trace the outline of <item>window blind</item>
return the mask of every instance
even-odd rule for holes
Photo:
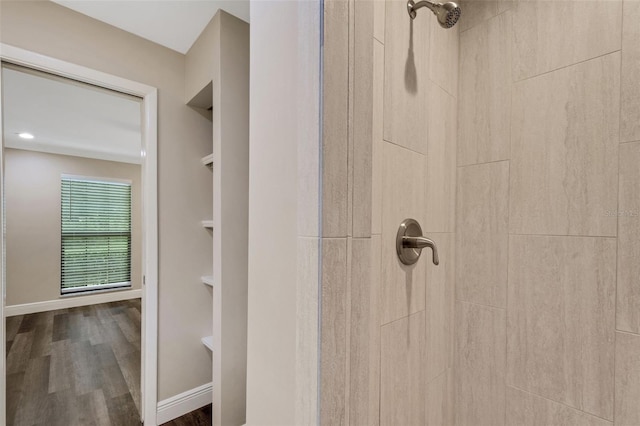
[[[73,178],[63,176],[61,180],[61,242],[61,293],[65,293],[91,290],[109,287],[129,286],[131,282],[131,184],[127,183],[93,180],[85,178]]]

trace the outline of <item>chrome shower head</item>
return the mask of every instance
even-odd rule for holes
[[[447,29],[453,27],[459,19],[461,15],[461,9],[455,2],[440,3],[432,2],[427,0],[423,0],[416,3],[412,0],[409,0],[407,4],[407,8],[411,19],[415,19],[418,9],[425,7],[429,8],[436,16],[440,26]]]

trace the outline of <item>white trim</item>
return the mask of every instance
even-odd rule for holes
[[[102,183],[110,183],[117,184],[125,186],[131,186],[133,182],[131,179],[126,179],[110,177],[98,177],[77,175],[62,173],[61,175],[61,179],[85,182]]]
[[[206,384],[187,391],[159,402],[157,408],[158,414],[157,419],[159,425],[170,421],[190,412],[212,403],[212,382]]]
[[[88,295],[81,297],[65,297],[60,299],[54,300],[7,306],[5,308],[5,315],[8,317],[62,309],[98,304],[119,301],[134,299],[142,297],[142,289],[134,289],[136,290],[120,291]]]
[[[74,64],[6,44],[0,43],[0,55],[4,61],[61,76],[86,83],[143,98],[156,89],[145,84],[136,82],[79,65]]]
[[[79,287],[61,288],[61,297],[75,297],[105,292],[109,292],[128,289],[131,289],[131,282],[129,281],[127,282],[116,283],[106,284],[102,284],[88,285]]]
[[[144,140],[142,157],[143,195],[143,221],[144,225],[143,244],[143,295],[143,340],[142,355],[141,382],[144,386],[141,418],[146,425],[153,426],[157,425],[158,325],[158,207],[157,168],[157,108],[158,96],[157,89],[153,88],[144,98],[144,109],[143,124]]]
[[[157,414],[157,375],[158,321],[158,241],[157,152],[157,113],[158,93],[156,88],[151,86],[29,51],[5,44],[0,43],[0,58],[5,61],[102,87],[142,98],[143,102],[143,120],[142,124],[143,136],[142,156],[143,206],[143,236],[142,341],[141,390],[142,396],[141,417],[146,425],[155,426]],[[0,423],[4,423],[5,415],[5,406],[0,402]],[[2,348],[1,359],[6,358],[4,346]],[[3,277],[2,293],[4,296],[5,286]],[[4,389],[4,376],[0,390]],[[0,397],[4,402],[4,395]],[[0,366],[4,368],[4,362]]]
[[[4,307],[6,301],[5,280],[5,265],[6,261],[5,238],[4,198],[4,141],[2,101],[2,78],[0,73],[0,247],[1,251],[0,268],[0,301],[0,374],[0,424],[5,424],[6,410],[6,343]],[[0,44],[0,59],[2,50],[2,44]]]

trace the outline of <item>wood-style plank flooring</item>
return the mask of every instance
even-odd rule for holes
[[[212,423],[212,405],[210,404],[199,409],[186,414],[169,422],[163,424],[162,426],[210,426]]]
[[[13,426],[139,426],[141,338],[141,308],[140,299],[80,307],[7,318],[7,426]]]

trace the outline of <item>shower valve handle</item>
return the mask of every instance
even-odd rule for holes
[[[428,238],[424,237],[416,237],[402,236],[402,242],[403,248],[422,249],[428,247],[432,249],[433,255],[432,259],[434,264],[437,265],[439,264],[439,258],[438,254],[437,247],[434,241]]]
[[[406,265],[411,265],[417,262],[423,249],[428,247],[432,249],[432,260],[435,265],[439,265],[439,258],[436,243],[432,240],[422,236],[422,230],[418,222],[413,219],[405,219],[400,225],[396,238],[396,248],[397,254],[401,262]]]

